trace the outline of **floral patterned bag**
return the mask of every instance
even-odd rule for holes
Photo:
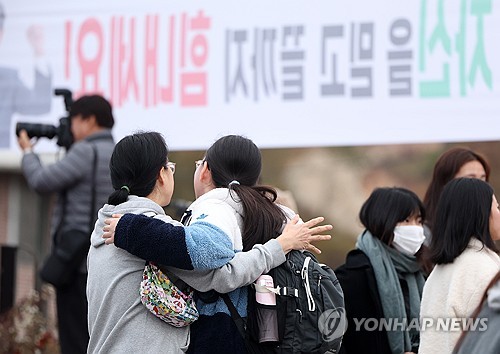
[[[140,288],[140,295],[141,301],[149,311],[159,318],[173,326],[178,327],[183,327],[189,325],[200,317],[193,298],[193,290],[189,288],[187,291],[183,292],[170,280],[166,274],[161,271],[159,267],[149,261],[145,267]]]

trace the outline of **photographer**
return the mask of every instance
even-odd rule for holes
[[[40,193],[58,192],[58,199],[52,219],[51,230],[53,237],[53,251],[46,261],[41,273],[43,279],[53,278],[58,272],[70,270],[70,274],[64,274],[64,280],[56,278],[48,281],[56,286],[59,338],[62,354],[86,353],[88,341],[86,283],[87,276],[86,261],[91,231],[95,223],[97,212],[106,202],[108,196],[113,190],[110,179],[109,162],[114,146],[114,142],[111,132],[114,122],[111,104],[100,95],[83,96],[74,102],[69,111],[71,132],[75,142],[62,159],[52,165],[42,166],[38,155],[32,152],[33,146],[26,130],[20,130],[18,142],[24,153],[22,160],[22,171],[30,187]],[[63,266],[47,267],[57,256],[63,254],[69,255],[62,260],[56,259]],[[74,265],[72,259],[79,259]]]

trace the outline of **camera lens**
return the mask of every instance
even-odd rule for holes
[[[53,125],[46,124],[28,123],[16,123],[16,134],[18,137],[21,130],[25,130],[30,138],[35,137],[39,138],[41,137],[45,137],[50,139],[54,138],[57,134],[57,128]]]

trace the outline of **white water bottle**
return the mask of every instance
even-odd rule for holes
[[[259,343],[268,342],[275,342],[279,341],[278,328],[276,301],[276,294],[268,289],[274,288],[273,278],[269,275],[261,275],[256,282],[257,286],[256,287],[257,317],[259,332]]]

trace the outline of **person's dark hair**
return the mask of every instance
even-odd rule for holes
[[[420,215],[422,222],[425,220],[425,210],[423,204],[417,195],[413,192],[405,188],[395,187],[387,188],[376,188],[362,206],[359,214],[359,218],[364,227],[375,237],[379,239],[387,245],[391,246],[394,236],[394,229],[398,223],[414,215]]]
[[[121,204],[127,200],[129,194],[145,197],[153,191],[160,171],[166,164],[168,160],[168,148],[162,135],[156,132],[140,132],[125,137],[118,142],[114,148],[109,164],[112,184],[115,191],[108,197],[108,204],[115,205]]]
[[[93,115],[95,116],[97,124],[101,127],[108,128],[112,128],[114,124],[114,121],[111,104],[103,97],[99,95],[87,95],[81,97],[74,102],[71,106],[70,113],[69,115],[71,118],[77,115],[82,115],[83,120]]]
[[[243,205],[244,217],[244,224],[242,232],[243,251],[249,250],[256,244],[263,243],[279,235],[286,220],[286,216],[281,208],[274,203],[277,196],[276,190],[271,187],[257,185],[262,166],[262,161],[260,150],[251,140],[241,136],[233,135],[228,135],[217,140],[206,152],[205,160],[210,171],[215,186],[219,188],[228,188],[236,193]],[[229,185],[233,181],[239,182]]]
[[[489,221],[492,205],[493,189],[488,183],[478,179],[470,178],[458,178],[450,181],[444,188],[436,210],[435,222],[431,230],[432,234],[429,254],[432,262],[436,264],[445,264],[453,262],[466,248],[470,240],[474,237],[481,241],[485,247],[497,252],[497,250],[489,230]]]
[[[463,165],[472,161],[478,161],[484,168],[486,177],[486,181],[489,181],[490,171],[490,166],[486,159],[482,155],[467,148],[459,147],[455,147],[446,151],[440,156],[435,164],[431,181],[427,189],[424,199],[424,203],[427,213],[427,225],[432,226],[434,222],[436,209],[442,190],[447,183],[453,179]]]

